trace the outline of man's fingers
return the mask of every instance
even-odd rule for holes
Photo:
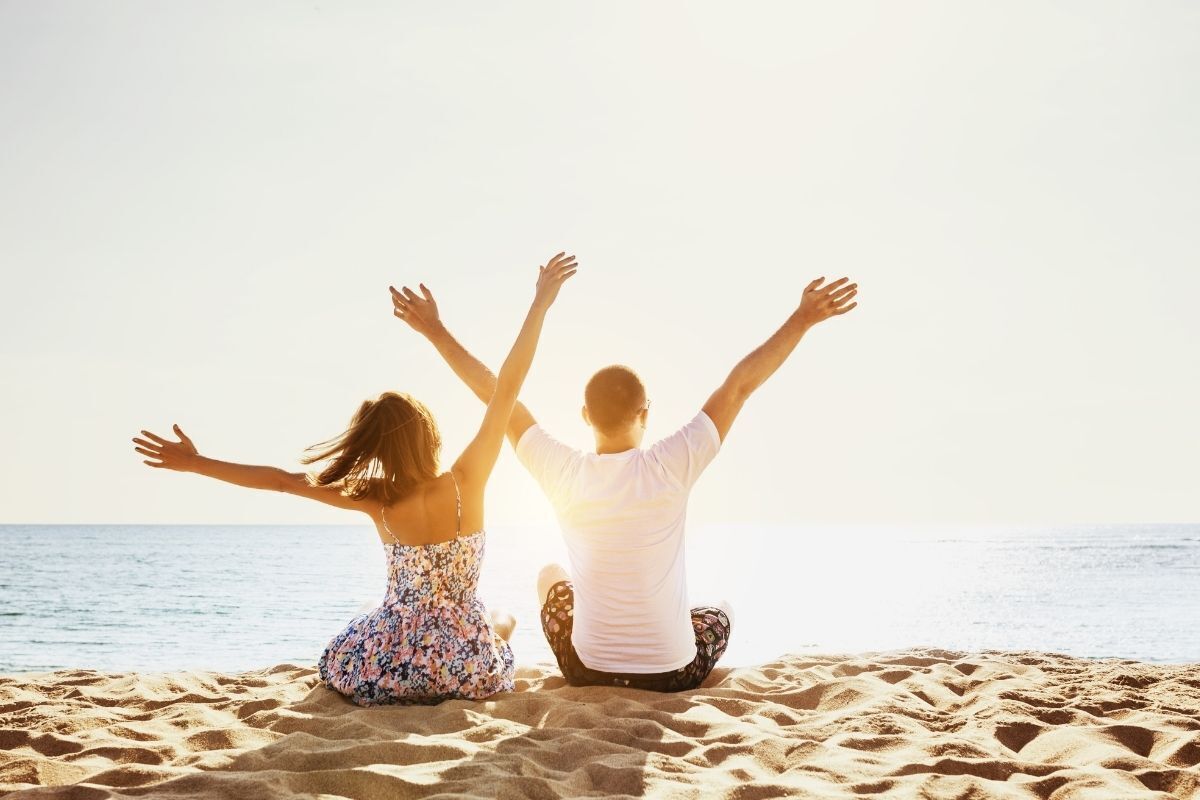
[[[148,460],[144,460],[143,463],[151,467],[160,468],[165,465],[161,462],[157,462]]]
[[[428,288],[422,283],[418,285],[426,301],[431,303],[434,302],[434,298],[432,294]]]
[[[402,290],[406,299],[410,302],[416,302],[420,299],[415,292],[414,292],[405,285]]]
[[[831,293],[829,297],[836,302],[841,302],[841,298],[854,294],[857,290],[857,284],[851,284]]]
[[[835,308],[842,306],[851,301],[857,294],[857,290],[853,290],[836,299],[831,299],[827,301],[829,305]]]
[[[167,440],[143,429],[140,433],[145,437],[160,445],[164,445],[169,444]]]
[[[154,458],[161,458],[161,454],[159,452],[146,449],[142,447],[134,447],[135,451],[143,455]]]
[[[815,291],[821,284],[825,280],[823,276],[811,281],[805,289],[805,292]]]
[[[848,282],[848,277],[843,277],[822,288],[822,291],[826,293],[827,295],[842,286]]]
[[[848,312],[853,309],[857,306],[857,302],[854,302],[849,305],[841,308],[839,308],[833,311],[833,315],[840,315]]]

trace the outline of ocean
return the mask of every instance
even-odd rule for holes
[[[1032,650],[1158,662],[1200,662],[1200,525],[1121,525],[1049,527],[959,527],[729,526],[699,526],[688,532],[690,586],[695,602],[728,599],[736,610],[733,634],[724,665],[761,663],[787,652],[849,653],[923,646],[960,650]],[[351,618],[379,602],[385,585],[383,549],[370,526],[0,525],[0,673],[79,668],[106,670],[253,669],[284,662],[313,664],[328,640]],[[534,581],[541,564],[563,556],[554,530],[502,528],[490,531],[480,593],[486,604],[511,610],[519,620],[513,643],[519,664],[553,660],[538,625]]]

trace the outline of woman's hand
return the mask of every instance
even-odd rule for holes
[[[811,282],[805,289],[800,306],[796,312],[796,316],[805,329],[834,316],[843,314],[856,307],[857,302],[851,302],[857,293],[857,283],[847,285],[849,279],[844,277],[822,287],[825,278],[819,278]]]
[[[144,438],[133,437],[132,441],[137,445],[134,449],[139,453],[149,458],[143,462],[148,466],[183,471],[191,471],[196,465],[200,457],[194,444],[184,433],[177,424],[172,429],[181,441],[172,442],[145,430],[140,431]]]
[[[427,338],[442,327],[437,303],[429,289],[423,284],[418,284],[422,294],[419,296],[406,286],[399,291],[389,285],[394,308],[394,316],[404,321],[414,330]]]
[[[546,265],[539,268],[539,276],[537,281],[534,305],[546,309],[554,302],[563,283],[577,272],[578,266],[574,256],[561,252],[548,261]]]

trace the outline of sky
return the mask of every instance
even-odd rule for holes
[[[441,422],[450,462],[476,431],[483,409],[423,341],[391,316],[387,285],[424,281],[438,296],[448,328],[484,360],[498,368],[531,300],[537,265],[561,249],[577,254],[581,267],[552,310],[522,398],[549,431],[582,448],[591,442],[579,412],[587,376],[606,363],[628,363],[644,377],[652,403],[649,437],[665,436],[692,417],[733,365],[788,318],[809,279],[849,275],[861,285],[860,308],[811,330],[782,369],[752,398],[690,502],[692,523],[919,524],[1200,521],[1200,313],[1200,5],[1183,2],[652,3],[89,3],[0,1],[0,411],[7,427],[0,471],[0,523],[359,523],[346,512],[144,467],[128,441],[141,427],[164,433],[177,421],[207,456],[296,468],[305,447],[340,432],[361,400],[394,388],[424,399]],[[548,523],[553,514],[508,450],[488,487],[488,524]]]

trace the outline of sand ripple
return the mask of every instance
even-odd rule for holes
[[[218,797],[246,799],[296,797],[332,798],[640,796],[750,799],[778,797],[853,798],[1200,798],[1200,665],[1152,665],[1121,661],[1091,661],[1038,653],[966,653],[915,650],[850,656],[790,656],[758,667],[719,670],[702,689],[677,695],[567,687],[555,670],[542,666],[519,670],[517,691],[482,703],[448,702],[436,707],[360,709],[319,685],[312,668],[285,664],[252,673],[108,674],[82,670],[0,678],[0,791],[24,798]]]

